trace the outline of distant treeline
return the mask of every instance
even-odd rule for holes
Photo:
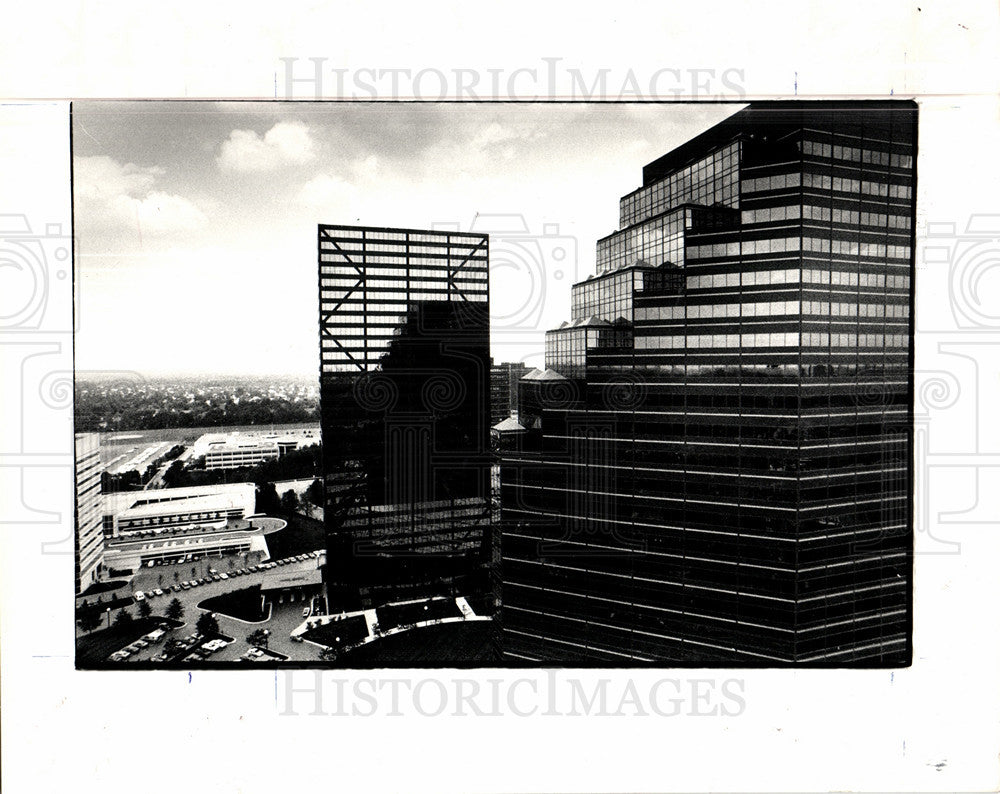
[[[78,384],[76,392],[75,415],[76,430],[80,432],[99,431],[105,432],[244,425],[292,424],[319,421],[318,401],[314,393],[298,394],[293,398],[275,397],[244,387],[228,394],[215,393],[206,398],[192,400],[182,394],[168,393],[165,389],[149,388],[141,392],[89,384],[84,389]]]

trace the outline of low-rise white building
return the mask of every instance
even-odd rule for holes
[[[111,494],[104,496],[104,520],[106,539],[105,562],[107,568],[120,574],[160,562],[174,562],[255,551],[267,552],[264,534],[285,525],[282,520],[254,515],[256,492],[253,482]]]
[[[319,427],[286,430],[236,431],[229,433],[214,433],[204,434],[195,441],[192,453],[193,458],[204,457],[206,470],[237,468],[256,465],[269,460],[275,460],[300,447],[318,443],[320,439]]]

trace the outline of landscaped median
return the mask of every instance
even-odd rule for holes
[[[476,615],[464,598],[451,598],[438,597],[389,604],[373,609],[309,619],[290,633],[293,640],[309,642],[319,647],[323,658],[330,659],[394,635],[444,624],[491,621],[490,617]]]
[[[263,605],[264,600],[261,591],[261,585],[257,584],[250,587],[231,591],[207,599],[197,604],[198,608],[206,610],[247,623],[256,623],[268,620],[270,613],[270,608],[265,609]]]

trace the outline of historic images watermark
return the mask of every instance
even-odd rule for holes
[[[514,677],[428,676],[421,677],[348,675],[334,672],[295,670],[276,673],[276,707],[280,716],[369,717],[373,716],[476,717],[504,716],[527,717],[615,717],[634,716],[657,717],[740,717],[747,709],[745,679],[733,677],[624,677],[588,676],[570,671],[548,670]]]
[[[603,68],[588,71],[563,64],[563,57],[542,57],[537,64],[515,68],[423,68],[365,67],[353,69],[339,67],[328,57],[281,57],[280,77],[275,75],[276,99],[281,84],[284,99],[329,99],[382,100],[411,99],[433,101],[451,100],[508,100],[563,99],[582,101],[662,100],[667,99],[737,100],[745,97],[745,70],[734,67],[677,68],[663,67],[646,73],[630,68],[626,71]]]

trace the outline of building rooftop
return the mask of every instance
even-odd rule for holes
[[[119,517],[132,519],[141,517],[193,512],[227,510],[244,506],[244,499],[240,496],[222,493],[190,497],[174,500],[133,505],[120,512]]]
[[[587,317],[561,323],[555,330],[561,330],[569,328],[590,327],[611,327],[612,323],[593,315]]]
[[[516,417],[510,416],[493,426],[493,430],[500,432],[525,432],[526,428],[520,423]]]
[[[322,584],[322,569],[316,568],[303,569],[288,571],[283,570],[279,572],[265,574],[261,586],[263,591]]]
[[[118,514],[145,505],[154,505],[161,509],[165,504],[209,496],[224,497],[228,499],[251,499],[255,498],[256,486],[252,483],[229,483],[207,486],[194,486],[101,494],[105,515]]]
[[[542,371],[535,369],[524,376],[521,380],[542,381],[565,381],[567,378],[553,369],[546,369]]]

